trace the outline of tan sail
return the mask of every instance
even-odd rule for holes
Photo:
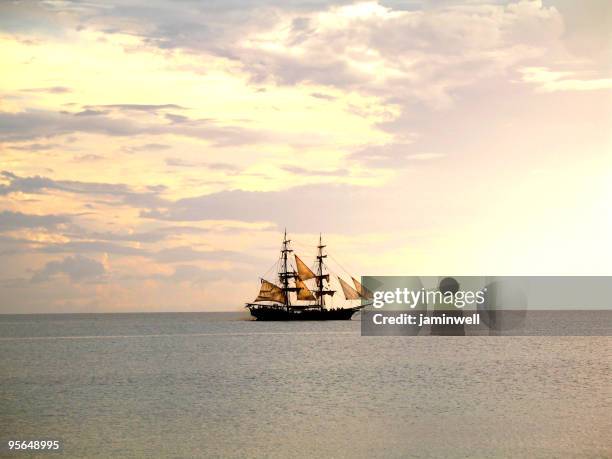
[[[311,269],[296,255],[295,254],[295,259],[298,273],[299,277],[302,281],[305,281],[311,279],[315,277],[315,275]]]
[[[346,300],[357,300],[361,298],[360,294],[351,286],[340,278],[338,277],[341,286],[345,296]]]
[[[285,294],[281,288],[270,282],[263,279],[262,280],[259,294],[255,300],[256,301],[269,301],[281,303],[286,303],[286,298]]]
[[[373,299],[373,294],[358,281],[355,278],[351,277],[352,280],[355,286],[355,289],[362,298],[367,299]]]
[[[300,300],[309,300],[313,301],[316,300],[316,299],[310,290],[303,281],[299,278],[297,278],[295,282],[296,283],[296,287],[300,289],[298,290],[297,295],[297,299]]]

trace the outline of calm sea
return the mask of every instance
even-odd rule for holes
[[[361,337],[359,321],[339,322],[267,323],[249,321],[241,314],[203,313],[172,314],[119,314],[0,316],[0,438],[56,438],[64,441],[64,457],[251,457],[274,458],[311,457],[453,457],[612,458],[612,337]]]

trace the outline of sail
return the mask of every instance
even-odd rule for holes
[[[354,289],[349,284],[338,277],[341,286],[345,296],[346,300],[357,300],[361,298],[360,294]]]
[[[285,294],[281,288],[270,282],[263,279],[262,278],[260,292],[255,301],[269,301],[281,303],[286,303],[286,298]]]
[[[355,289],[362,298],[367,299],[371,299],[373,298],[373,294],[358,281],[355,278],[351,277],[352,280],[355,286]]]
[[[316,299],[310,290],[303,281],[299,278],[297,278],[295,282],[296,283],[296,287],[299,289],[297,293],[297,299],[300,300],[310,300],[314,301]]]
[[[311,269],[296,255],[295,254],[295,259],[298,273],[299,277],[302,281],[305,281],[311,279],[315,277],[315,275]]]

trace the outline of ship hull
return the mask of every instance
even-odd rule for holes
[[[288,310],[283,308],[259,306],[257,307],[249,307],[251,315],[258,321],[313,321],[336,320],[350,320],[355,313],[360,309],[358,308],[317,309],[312,309]]]

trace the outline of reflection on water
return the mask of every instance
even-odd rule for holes
[[[211,457],[603,457],[612,456],[610,402],[611,337],[360,337],[359,322],[261,323],[243,320],[243,315],[191,314],[74,315],[48,316],[1,316],[0,326],[0,430],[4,436],[63,438],[66,456],[80,457],[134,456]]]

